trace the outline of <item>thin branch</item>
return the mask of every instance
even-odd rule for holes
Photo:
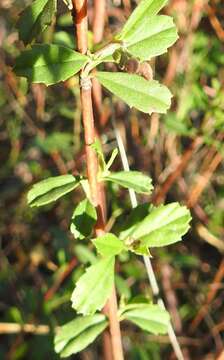
[[[150,258],[147,256],[143,256],[144,262],[153,294],[158,300],[158,304],[165,310],[165,304],[160,296],[159,287],[155,275]],[[130,170],[128,161],[126,153],[121,135],[112,116],[112,123],[114,130],[121,158],[122,163],[124,170],[128,171]],[[168,332],[169,338],[176,356],[178,360],[185,360],[183,355],[172,325],[171,322],[168,328]],[[136,195],[133,189],[129,189],[130,200],[133,208],[135,208],[138,204],[137,200]]]

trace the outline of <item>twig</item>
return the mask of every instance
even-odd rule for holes
[[[24,332],[25,333],[31,333],[37,335],[45,335],[49,333],[50,331],[50,327],[47,325],[43,325],[25,324],[9,323],[0,323],[0,334],[12,334]]]
[[[164,310],[165,308],[164,302],[160,296],[159,287],[155,275],[151,262],[150,258],[147,256],[143,256],[144,261],[149,280],[152,289],[153,295],[158,299],[158,303]],[[122,163],[124,170],[128,171],[130,170],[128,161],[127,157],[122,138],[114,120],[112,115],[112,123],[114,130],[121,158]],[[183,355],[179,344],[173,328],[171,322],[168,328],[168,332],[169,338],[173,348],[175,354],[178,360],[185,360]],[[130,200],[133,208],[135,208],[138,204],[137,200],[136,195],[133,189],[129,189]]]

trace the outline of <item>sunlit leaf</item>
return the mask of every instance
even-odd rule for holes
[[[120,172],[112,173],[112,172],[107,175],[103,177],[103,180],[110,181],[120,185],[126,188],[131,188],[135,190],[135,192],[139,193],[143,193],[150,194],[153,188],[152,184],[151,183],[151,178],[150,178],[142,173],[137,171],[118,171]]]
[[[142,0],[132,13],[125,24],[121,32],[123,38],[129,35],[137,25],[136,24],[142,21],[146,18],[156,15],[166,4],[168,0]]]
[[[169,324],[169,315],[167,311],[163,309],[158,305],[149,304],[141,303],[133,304],[123,309],[121,319],[125,319],[130,321],[144,330],[156,335],[161,334],[166,334]]]
[[[148,81],[142,77],[135,74],[130,74],[118,72],[97,72],[96,76],[102,85],[114,94],[119,97],[124,101],[131,107],[134,107],[143,112],[151,114],[153,112],[161,113],[165,113],[171,104],[171,99],[172,95],[166,86],[160,84],[154,80]]]
[[[114,281],[114,265],[115,259],[112,255],[112,257],[107,257],[98,261],[97,263],[91,266],[86,270],[85,274],[81,276],[77,283],[72,295],[71,302],[72,300],[72,306],[78,313],[82,313],[84,315],[89,315],[94,314],[97,310],[101,310],[105,304],[110,295]]]
[[[173,203],[166,205],[162,205],[158,207],[153,209],[133,230],[128,236],[134,245],[135,241],[141,245],[144,245],[150,247],[158,247],[168,245],[176,242],[181,240],[182,236],[188,231],[191,218],[190,212],[185,206],[181,206],[177,203]]]
[[[51,45],[45,44],[43,45],[34,45],[31,49],[23,51],[20,55],[16,60],[16,64],[14,68],[15,73],[19,76],[27,77],[31,82],[36,83],[43,83],[49,85],[65,80],[77,73],[84,65],[88,61],[88,57],[72,50],[66,47],[61,46],[57,45]]]
[[[96,314],[92,316],[80,316],[66,324],[61,327],[55,337],[54,341],[55,349],[56,353],[60,353],[60,357],[66,357],[81,351],[94,341],[97,336],[106,328],[107,324],[107,320],[103,314]]]
[[[122,241],[113,234],[111,233],[107,233],[103,235],[92,240],[94,244],[97,249],[98,253],[102,255],[103,256],[114,256],[119,254],[122,250],[126,250],[126,246],[125,246],[123,241]]]
[[[44,180],[33,185],[32,189],[28,193],[28,204],[32,207],[45,205],[55,201],[62,196],[75,189],[79,184],[80,177],[75,177],[71,175],[60,175],[62,176],[51,177]]]
[[[136,25],[128,35],[119,37],[123,41],[123,46],[127,49],[129,53],[143,61],[149,60],[153,57],[160,55],[167,51],[170,46],[174,44],[178,37],[176,28],[171,17],[165,16],[155,16],[153,17],[148,17],[136,24]]]

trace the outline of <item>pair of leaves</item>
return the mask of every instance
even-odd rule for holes
[[[23,11],[18,22],[19,38],[23,41],[25,45],[32,42],[32,40],[36,38],[39,34],[45,30],[47,26],[51,24],[54,15],[56,11],[57,4],[56,0],[36,0],[29,6]]]
[[[185,206],[181,206],[177,203],[173,203],[166,205],[162,205],[156,208],[156,207],[151,210],[149,214],[144,217],[142,221],[139,222],[139,216],[133,217],[132,222],[129,222],[130,227],[126,229],[120,233],[120,238],[125,241],[125,243],[137,251],[143,247],[159,247],[164,246],[180,241],[182,236],[188,231],[191,218],[189,210]],[[139,211],[141,214],[141,209],[139,206],[135,211]]]
[[[120,318],[123,320],[128,320],[132,322],[143,330],[152,333],[156,335],[161,334],[166,334],[169,324],[169,315],[167,311],[163,309],[158,305],[149,304],[145,303],[138,303],[132,304],[127,305],[122,309]]]
[[[55,337],[54,341],[55,349],[56,353],[60,353],[60,357],[66,357],[81,351],[94,341],[97,336],[105,329],[108,323],[104,315],[102,314],[96,314],[92,316],[78,317],[61,327]]]
[[[94,341],[97,336],[108,326],[108,322],[103,314],[96,314],[91,316],[80,316],[59,328],[54,340],[54,344],[56,353],[60,353],[60,357],[66,357],[81,351]],[[169,325],[169,315],[166,310],[162,309],[160,306],[146,303],[137,303],[135,304],[129,304],[123,307],[120,311],[120,321],[125,320],[130,321],[145,331],[147,331],[156,335],[166,333]]]
[[[32,189],[28,193],[28,204],[32,207],[36,207],[45,205],[57,200],[64,195],[68,193],[78,187],[80,182],[80,177],[76,177],[72,175],[60,175],[62,176],[50,177],[44,180],[33,185]]]

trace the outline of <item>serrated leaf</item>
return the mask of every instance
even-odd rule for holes
[[[87,346],[94,341],[97,336],[104,330],[107,325],[107,320],[103,314],[96,314],[92,316],[79,317],[62,326],[59,330],[55,337],[54,342],[55,349],[56,353],[60,353],[61,357],[65,357],[74,354],[83,350]]]
[[[121,32],[122,36],[123,37],[128,36],[130,32],[132,32],[133,28],[136,27],[136,23],[138,23],[142,21],[146,18],[156,15],[166,4],[168,0],[142,0],[132,13],[125,24]]]
[[[51,177],[44,180],[33,185],[32,189],[28,193],[28,204],[32,207],[45,205],[55,201],[62,196],[75,189],[79,184],[80,178],[72,175],[60,175],[62,176]]]
[[[136,305],[131,308],[123,311],[122,314],[122,319],[125,319],[131,321],[142,329],[156,335],[161,334],[166,334],[168,329],[169,323],[169,315],[167,311],[163,309],[158,305],[148,304],[131,304]]]
[[[123,46],[127,49],[129,53],[143,61],[149,60],[153,57],[160,55],[167,51],[170,46],[174,44],[178,37],[176,27],[174,23],[172,18],[167,16],[156,16],[152,17],[146,18],[135,26],[129,34],[125,36],[120,36],[123,43]]]
[[[19,39],[23,41],[25,45],[26,44],[31,43],[34,38],[38,35],[45,30],[47,26],[51,24],[54,15],[56,11],[56,0],[36,0],[29,6],[23,11],[18,22]]]
[[[88,199],[84,199],[84,200],[80,202],[78,206],[75,209],[72,216],[72,221],[71,223],[70,230],[76,239],[83,239],[89,236],[90,236],[91,233],[93,229],[94,224],[96,223],[97,217],[96,209],[95,208]]]
[[[88,61],[88,57],[63,46],[55,45],[51,45],[45,44],[43,45],[34,45],[31,49],[23,51],[20,55],[16,60],[16,64],[14,68],[15,73],[19,76],[27,77],[31,82],[36,83],[43,83],[47,85],[50,85],[58,82],[63,81],[76,74],[84,65]]]
[[[113,234],[111,233],[107,233],[97,238],[92,240],[92,241],[94,245],[97,249],[98,253],[102,255],[103,256],[114,256],[119,254],[122,250],[126,250],[127,249],[123,241],[122,241]]]
[[[131,107],[134,107],[143,112],[151,114],[153,112],[161,113],[165,113],[171,104],[171,99],[172,95],[166,86],[160,84],[154,80],[148,81],[142,77],[134,74],[130,74],[118,72],[118,73],[101,72],[97,72],[96,76],[102,85],[114,94],[119,97],[124,101]]]
[[[79,313],[86,315],[90,315],[94,314],[97,310],[101,310],[105,304],[110,295],[114,281],[114,269],[115,257],[106,257],[105,259],[101,259],[95,264],[91,266],[86,270],[85,274],[81,276],[77,283],[72,295],[71,299],[72,303],[72,307]]]
[[[133,244],[136,241],[143,245],[150,247],[156,247],[165,246],[176,242],[181,240],[182,236],[188,231],[191,218],[190,212],[185,206],[181,206],[177,203],[173,203],[166,205],[162,205],[152,210],[149,215],[146,216],[139,225],[134,228],[133,232],[129,234],[129,238],[132,239]]]
[[[135,192],[140,193],[150,194],[153,188],[152,184],[151,183],[151,178],[150,178],[142,173],[137,171],[119,171],[121,172],[112,173],[112,172],[103,177],[103,180],[108,181],[110,181],[120,185],[126,188],[130,188],[134,190]]]

